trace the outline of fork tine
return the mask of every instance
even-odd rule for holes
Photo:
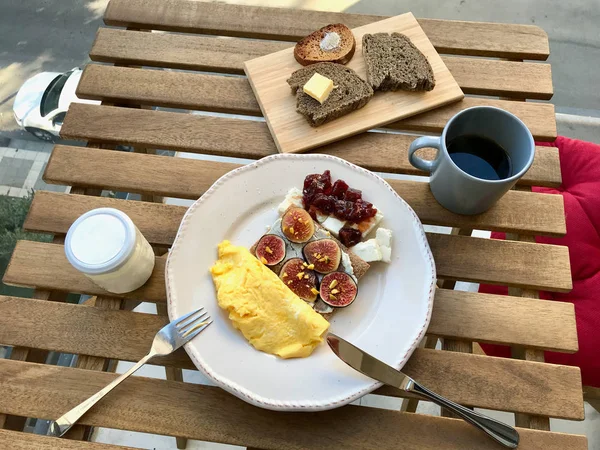
[[[204,312],[199,316],[192,318],[188,319],[185,324],[178,324],[177,327],[178,331],[181,333],[185,332],[189,327],[194,325],[206,319],[205,319],[208,314],[208,312]]]
[[[180,330],[180,335],[184,338],[197,329],[205,324],[212,318],[208,317],[205,320],[201,321],[199,321],[193,324],[185,330]]]
[[[174,321],[171,323],[178,327],[180,323],[204,310],[204,307],[202,307],[200,308],[182,316],[178,318]]]
[[[204,321],[205,322],[202,322],[192,329],[187,331],[182,337],[187,342],[191,341],[192,339],[211,324],[214,322],[210,319],[208,322]]]

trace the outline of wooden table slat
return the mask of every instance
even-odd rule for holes
[[[522,288],[568,292],[572,289],[572,283],[568,248],[564,246],[519,242],[504,241],[492,239],[474,238],[469,236],[449,235],[428,233],[427,237],[434,257],[438,276],[445,280],[468,281],[479,283],[486,283],[486,277],[495,278],[489,283],[498,284],[515,285]]]
[[[240,119],[209,117],[188,114],[184,115],[172,112],[72,103],[61,130],[63,138],[102,141],[112,143],[124,143],[136,146],[218,154],[223,156],[254,157],[277,152],[275,145],[265,123]],[[482,98],[466,97],[461,101],[387,125],[386,127],[401,131],[440,133],[449,119],[461,110],[475,106],[495,106],[513,113],[525,123],[535,138],[541,140],[554,140],[556,136],[556,122],[553,105],[541,103],[515,102]],[[216,138],[213,133],[222,133],[224,129],[228,129],[231,145]],[[250,139],[247,143],[248,149],[244,148],[242,141],[245,133]],[[351,138],[340,142],[352,142]]]
[[[432,315],[427,333],[444,338],[482,342],[497,343],[549,350],[573,352],[578,350],[577,332],[573,305],[569,303],[527,299],[442,289],[437,289]],[[561,332],[557,333],[558,328]]]
[[[58,449],[65,450],[137,450],[132,447],[128,447],[98,443],[57,438],[38,435],[31,433],[19,432],[4,430],[0,429],[0,448],[15,450],[54,450]]]
[[[248,6],[175,0],[112,0],[108,5],[104,18],[107,25],[147,29],[190,32],[195,33],[296,41],[323,26],[333,23],[343,23],[353,28],[387,18],[381,16]],[[546,59],[549,54],[548,35],[538,26],[424,19],[419,19],[420,24],[439,53],[444,53],[526,59]]]
[[[465,97],[462,101],[438,108],[428,112],[386,125],[386,127],[401,131],[408,131],[430,133],[440,133],[449,119],[464,109],[475,106],[490,106],[503,109],[512,113],[521,119],[529,129],[535,139],[542,141],[554,141],[557,135],[555,109],[553,104],[545,103],[521,102],[483,98]]]
[[[559,246],[501,241],[449,235],[428,234],[428,238],[436,264],[438,276],[445,279],[453,279],[563,292],[569,292],[572,288],[567,248]],[[18,241],[4,276],[4,283],[19,286],[31,286],[53,290],[91,294],[109,295],[70,265],[66,259],[62,245],[24,241]],[[122,296],[126,298],[134,298],[147,301],[163,301],[165,295],[164,276],[164,258],[157,258],[153,273],[147,283],[139,289]]]
[[[150,148],[156,148],[256,159],[277,153],[274,143],[264,122],[219,117],[210,117],[169,112],[101,106],[72,104],[62,128],[63,138],[102,140]],[[392,173],[425,174],[408,163],[408,148],[415,136],[399,134],[368,132],[321,147],[316,152],[334,155],[372,170]],[[524,185],[557,186],[561,183],[559,155],[557,148],[537,147],[536,157],[531,168],[519,182]],[[217,135],[227,129],[227,139],[217,139]],[[431,158],[435,157],[432,150],[426,154]],[[378,152],[373,155],[372,148],[377,148]]]
[[[103,358],[133,361],[139,360],[147,351],[154,335],[169,319],[163,316],[105,309],[14,297],[0,296],[0,344],[87,355]],[[428,334],[451,338],[530,347],[551,350],[574,352],[577,348],[575,318],[572,305],[567,303],[542,301],[527,301],[520,298],[449,291],[438,288]],[[184,352],[180,351],[169,357],[155,360],[155,364],[161,364],[189,369],[194,367]],[[559,326],[563,331],[559,336],[555,331]]]
[[[97,187],[122,191],[190,199],[198,199],[220,176],[240,166],[235,164],[184,158],[172,158],[123,152],[109,152],[79,147],[56,146],[46,169],[43,179],[48,183]],[[410,205],[424,223],[429,224],[504,231],[513,231],[527,234],[562,235],[566,233],[563,198],[557,195],[509,191],[491,210],[476,216],[467,216],[452,213],[441,206],[432,195],[427,182],[387,179],[390,184]]]
[[[373,171],[389,173],[399,173],[411,175],[426,175],[425,173],[415,168],[408,162],[408,149],[415,136],[395,134],[368,132],[357,136],[349,140],[345,140],[324,146],[315,152],[336,156]],[[533,163],[530,169],[519,181],[518,185],[529,186],[559,187],[562,182],[558,149],[553,147],[537,147]],[[427,159],[435,159],[435,149],[423,149],[419,151],[419,155]],[[256,152],[254,157],[259,158],[273,154],[268,151]],[[59,145],[55,153],[64,151],[77,152],[66,146],[67,150],[57,150],[65,147]],[[377,154],[373,154],[371,148],[377,148]],[[165,163],[164,159],[159,161],[161,165]]]
[[[101,100],[114,101],[121,98],[132,100],[139,99],[141,104],[149,101],[146,92],[151,92],[156,99],[151,103],[159,106],[188,107],[194,109],[203,109],[196,104],[208,103],[201,100],[204,98],[220,100],[236,105],[236,96],[242,106],[251,105],[253,109],[250,114],[259,114],[260,110],[251,91],[247,79],[243,78],[214,75],[129,68],[93,64],[87,66],[78,89],[78,96]],[[490,95],[519,98],[550,99],[553,93],[550,64],[515,62],[450,56],[442,58],[446,65],[465,94]],[[214,65],[208,65],[209,59],[197,49],[191,54],[198,58],[198,69],[213,72],[227,72],[229,66],[228,59],[221,57],[211,48],[209,55],[214,55]],[[260,45],[262,41],[244,41],[247,47]],[[195,60],[186,54],[185,69]],[[239,58],[244,61],[252,58],[246,54]],[[217,38],[201,38],[205,40],[223,41]],[[152,62],[151,66],[160,66],[159,62]],[[145,38],[152,33],[141,33]],[[239,73],[237,66],[232,72]],[[247,113],[240,107],[240,113]],[[227,91],[229,85],[233,92]],[[225,48],[226,55],[231,53]],[[231,112],[238,112],[233,107]],[[169,65],[181,69],[174,64]],[[176,48],[169,51],[176,52]],[[186,95],[191,97],[186,100]],[[251,53],[257,53],[249,49]]]
[[[410,414],[406,416],[399,412],[358,406],[349,406],[322,413],[295,413],[290,421],[290,415],[255,407],[216,387],[145,378],[134,376],[121,385],[115,395],[110,395],[81,419],[82,424],[118,428],[242,445],[281,448],[275,441],[265,442],[276,437],[286,439],[285,448],[343,448],[393,448],[397,448],[400,430],[409,430],[408,434],[425,448],[429,433],[415,433],[413,427],[401,426],[402,421],[421,416],[441,425],[443,420],[430,416]],[[455,392],[454,400],[467,404],[471,402],[513,406],[527,410],[542,410],[565,417],[583,419],[583,397],[576,384],[580,380],[578,368],[514,360],[420,349],[406,367],[406,372],[419,377],[442,395]],[[112,380],[116,375],[84,370],[0,360],[0,372],[7,376],[0,378],[0,387],[3,393],[2,411],[11,414],[47,418],[55,418]],[[363,426],[371,421],[373,415],[380,419],[374,423],[382,436],[375,441],[371,436],[362,436]],[[466,434],[469,429],[482,445],[491,441],[475,429],[461,421],[455,421]],[[463,439],[450,440],[443,433],[443,448],[471,448]],[[331,433],[330,425],[336,422],[353,430],[351,434],[341,432]],[[467,364],[477,376],[474,383],[463,383]],[[437,366],[448,369],[447,377],[431,368]],[[392,416],[394,426],[389,428],[384,420]],[[417,364],[429,371],[416,372]],[[475,385],[486,390],[474,393]],[[459,377],[454,384],[447,381]],[[447,447],[454,442],[458,447]],[[315,439],[311,444],[305,439]],[[336,421],[329,423],[333,415]],[[476,444],[472,448],[484,448]],[[514,395],[505,395],[510,390]]]

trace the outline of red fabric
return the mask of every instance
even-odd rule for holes
[[[567,232],[566,236],[562,238],[536,237],[536,242],[568,246],[573,280],[573,291],[566,293],[540,292],[540,298],[573,303],[575,308],[579,346],[579,351],[574,354],[551,352],[545,352],[545,361],[551,363],[577,366],[581,368],[583,385],[600,387],[600,145],[566,138],[559,136],[553,144],[538,144],[558,147],[559,151],[563,185],[559,189],[534,187],[533,192],[556,193],[563,195],[565,208]],[[509,347],[492,345],[482,345],[486,353],[495,356],[510,356]],[[507,295],[507,287],[481,285],[479,292]],[[493,239],[505,239],[504,233],[492,233]],[[560,334],[560,328],[555,331]]]

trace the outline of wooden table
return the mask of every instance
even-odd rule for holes
[[[90,52],[91,60],[108,64],[88,64],[76,93],[81,97],[103,101],[102,105],[72,104],[61,131],[64,138],[86,140],[87,147],[56,145],[44,175],[46,182],[72,186],[70,194],[37,191],[25,228],[55,234],[54,243],[18,242],[4,279],[6,283],[36,287],[35,299],[0,297],[0,343],[14,347],[10,359],[0,361],[0,423],[9,430],[22,429],[24,417],[54,419],[112,380],[111,360],[136,361],[145,353],[155,332],[167,321],[167,317],[132,312],[129,307],[139,301],[154,302],[165,311],[164,252],[171,245],[186,208],[155,201],[164,196],[195,200],[220,176],[240,164],[156,156],[153,148],[255,159],[277,152],[266,125],[262,120],[152,110],[152,106],[260,116],[260,110],[241,68],[245,60],[290,46],[295,40],[328,23],[342,22],[354,28],[383,17],[238,6],[177,0],[111,0],[105,15],[105,24],[128,29],[101,28]],[[563,247],[533,243],[532,235],[562,236],[566,231],[562,196],[531,193],[529,186],[559,186],[561,179],[557,149],[538,147],[534,164],[518,186],[486,213],[471,217],[452,214],[436,204],[425,182],[390,180],[391,184],[414,209],[424,224],[454,226],[452,235],[428,234],[440,279],[428,335],[444,339],[444,350],[418,348],[404,370],[435,391],[465,405],[514,412],[521,432],[521,449],[587,449],[586,437],[551,433],[548,416],[582,421],[584,415],[580,369],[543,363],[543,350],[575,352],[578,348],[573,305],[537,300],[537,290],[570,291],[571,281],[568,249]],[[177,436],[180,447],[190,438],[271,449],[332,448],[375,449],[392,448],[429,449],[499,448],[482,434],[460,420],[358,406],[311,414],[283,414],[255,408],[215,387],[180,383],[181,369],[195,369],[185,353],[181,351],[155,362],[166,367],[169,381],[134,377],[82,418],[81,424]],[[556,137],[555,109],[551,103],[523,101],[527,99],[549,100],[553,93],[550,64],[541,63],[549,54],[547,34],[536,26],[420,19],[420,23],[465,93],[472,94],[459,103],[389,125],[388,129],[437,134],[454,113],[472,105],[495,105],[519,115],[539,141]],[[115,298],[93,284],[66,262],[62,242],[67,229],[79,215],[96,207],[115,207],[127,213],[157,250],[156,266],[150,281],[137,291]],[[408,164],[407,149],[414,136],[389,133],[367,133],[319,149],[375,171],[423,175]],[[66,448],[116,448],[72,440],[63,442],[0,429],[0,447],[13,449]],[[511,297],[453,291],[455,280],[509,285]],[[514,359],[499,359],[472,353],[473,342],[501,343],[513,347]],[[78,354],[77,369],[43,365],[48,350]],[[471,228],[509,232],[510,241],[487,240],[469,236]],[[142,201],[122,200],[98,196],[102,189],[142,194]],[[91,294],[98,297],[84,306],[63,303],[66,292]],[[73,439],[85,438],[87,428],[81,425],[70,432]],[[134,153],[111,151],[117,143],[136,147]],[[381,388],[378,395],[401,396],[405,394],[391,388]],[[405,402],[405,410],[414,409],[414,401]]]

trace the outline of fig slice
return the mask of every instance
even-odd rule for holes
[[[308,268],[308,264],[301,258],[291,258],[284,263],[279,275],[280,279],[284,282],[287,287],[299,297],[308,302],[314,302],[317,298],[319,292],[317,288],[317,277],[315,272]]]
[[[333,272],[338,269],[341,259],[341,250],[338,244],[334,240],[325,238],[309,242],[304,246],[303,251],[305,257],[308,263],[314,265],[314,270],[320,273],[325,274]]]
[[[304,209],[296,207],[290,207],[283,215],[281,222],[282,231],[285,237],[294,243],[304,243],[311,239],[315,231],[315,228],[313,220],[309,213]]]
[[[338,271],[325,275],[321,281],[320,292],[321,299],[327,304],[333,307],[338,308],[346,307],[352,303],[356,298],[358,289],[355,279],[350,275],[344,272]]]
[[[285,259],[286,253],[286,245],[284,240],[279,236],[272,234],[266,234],[261,237],[256,246],[255,256],[266,266],[273,266],[278,264]]]

